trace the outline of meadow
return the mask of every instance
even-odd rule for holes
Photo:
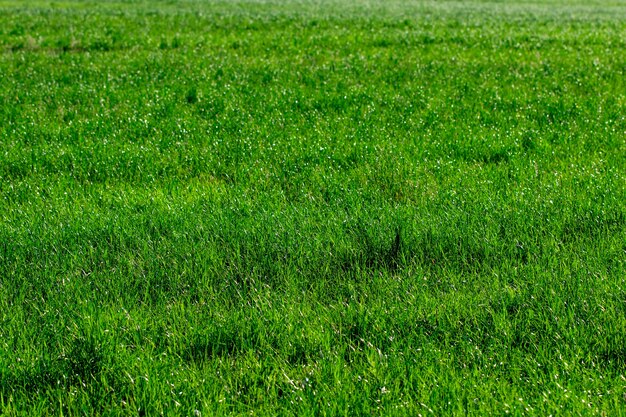
[[[626,3],[622,1],[526,1],[214,0],[40,1],[0,0],[0,416],[313,415],[626,415]]]

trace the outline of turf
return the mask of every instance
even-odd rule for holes
[[[0,414],[7,415],[539,415],[626,415],[626,3],[620,1],[571,2],[265,1],[0,1]]]

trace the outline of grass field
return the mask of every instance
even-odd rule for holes
[[[338,0],[0,1],[0,415],[8,415],[408,415],[626,415],[626,1],[453,2]]]

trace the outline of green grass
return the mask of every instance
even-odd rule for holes
[[[626,415],[626,4],[622,1],[571,2],[265,1],[0,1],[0,414],[5,415],[504,415]]]

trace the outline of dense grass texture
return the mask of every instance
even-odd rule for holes
[[[330,415],[626,415],[626,3],[622,0],[509,2],[295,0],[47,1],[0,0],[0,415]]]

